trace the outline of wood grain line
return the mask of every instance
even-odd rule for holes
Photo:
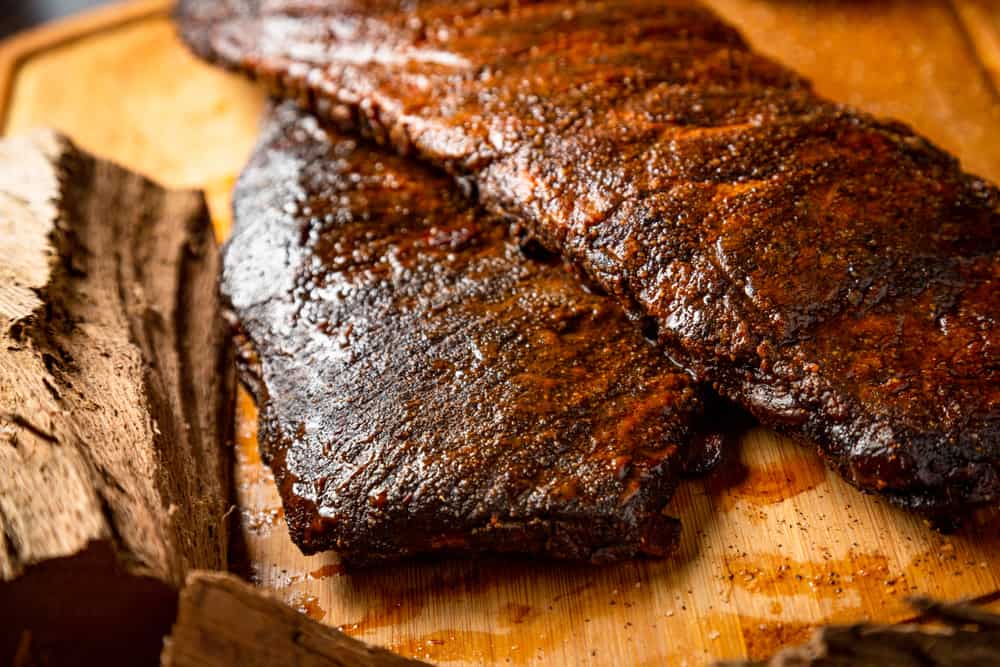
[[[989,6],[990,0],[951,0],[950,5],[955,15],[959,26],[995,97],[1000,101],[1000,11]]]
[[[23,32],[0,42],[0,128],[6,128],[13,86],[19,67],[33,55],[86,37],[96,33],[136,21],[167,13],[173,6],[173,0],[137,0],[130,2],[119,3],[93,10]]]

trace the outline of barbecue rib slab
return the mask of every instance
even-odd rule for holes
[[[274,470],[293,540],[307,553],[333,548],[354,564],[438,550],[543,553],[551,557],[606,562],[642,553],[661,556],[673,550],[678,523],[663,514],[683,464],[702,403],[692,381],[643,336],[612,299],[587,293],[560,263],[526,259],[503,226],[485,218],[466,203],[448,178],[390,154],[323,131],[314,119],[287,105],[272,112],[260,143],[235,192],[235,229],[224,251],[223,292],[231,304],[243,350],[240,363],[261,407],[261,449]]]
[[[903,126],[823,100],[795,73],[751,51],[736,31],[699,4],[666,0],[610,0],[606,2],[390,2],[279,0],[212,3],[182,0],[177,17],[191,48],[212,61],[247,72],[333,121],[449,170],[491,210],[516,220],[637,314],[645,315],[678,359],[773,428],[818,444],[823,456],[850,482],[911,508],[941,514],[998,501],[1000,485],[998,346],[998,191],[993,185],[962,172],[956,160]]]

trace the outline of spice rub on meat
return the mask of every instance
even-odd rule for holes
[[[534,553],[604,563],[642,553],[664,556],[676,545],[678,521],[663,514],[679,476],[702,404],[694,383],[645,338],[612,299],[586,292],[560,262],[528,260],[505,229],[468,205],[447,178],[401,158],[325,131],[310,117],[286,105],[272,112],[259,145],[235,190],[235,228],[224,252],[223,293],[230,303],[242,349],[242,369],[260,404],[260,445],[276,476],[293,540],[307,553],[333,548],[354,564],[433,551],[485,551]]]
[[[451,171],[491,210],[518,220],[551,250],[558,251],[622,304],[657,324],[660,341],[696,373],[774,428],[817,444],[824,457],[850,482],[911,508],[939,514],[998,502],[1000,489],[1000,391],[997,335],[1000,197],[995,186],[963,172],[956,160],[902,125],[820,99],[806,80],[751,50],[735,30],[696,2],[671,0],[573,2],[288,0],[205,3],[183,0],[177,12],[184,36],[199,54],[231,68],[241,69],[327,118]]]

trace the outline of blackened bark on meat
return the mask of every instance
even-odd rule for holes
[[[558,251],[629,309],[656,322],[659,338],[684,364],[774,428],[818,444],[822,455],[850,482],[907,507],[938,514],[997,502],[1000,491],[1000,385],[997,341],[1000,196],[995,186],[962,172],[957,161],[904,126],[822,100],[802,77],[750,50],[735,30],[697,3],[681,0],[612,0],[608,2],[382,1],[231,3],[206,17],[198,0],[183,0],[178,12],[182,32],[194,49],[208,59],[246,72],[335,122],[436,164],[469,183],[487,208],[518,220],[549,248]]]
[[[353,565],[433,551],[491,551],[532,553],[601,563],[644,553],[663,557],[675,547],[678,523],[662,514],[683,467],[702,401],[692,380],[643,337],[613,299],[585,292],[561,263],[526,259],[506,228],[469,206],[449,180],[409,161],[324,131],[312,117],[288,105],[272,111],[259,146],[235,189],[235,230],[224,251],[223,291],[230,302],[240,341],[243,372],[260,403],[260,445],[276,476],[293,540],[307,553],[334,548]]]

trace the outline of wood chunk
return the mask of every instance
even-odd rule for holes
[[[369,646],[334,629],[312,620],[231,575],[219,573],[197,572],[191,574],[180,598],[179,614],[171,636],[166,640],[161,667],[207,667],[293,665],[308,667],[327,665],[350,667],[402,667],[428,664],[399,656],[382,649]]]
[[[910,602],[923,614],[922,619],[940,623],[935,625],[911,623],[888,626],[862,624],[850,626],[830,626],[819,629],[807,644],[782,650],[768,661],[760,663],[744,662],[722,663],[717,667],[867,667],[976,667],[1000,664],[1000,616],[967,604],[945,604],[918,597]]]
[[[234,387],[230,347],[218,317],[217,248],[202,195],[194,192],[168,192],[144,178],[87,155],[53,132],[43,132],[0,142],[0,470],[0,663],[15,655],[24,664],[153,663],[176,610],[176,593],[190,568],[224,568],[227,563],[227,518],[231,490],[230,449]]]

